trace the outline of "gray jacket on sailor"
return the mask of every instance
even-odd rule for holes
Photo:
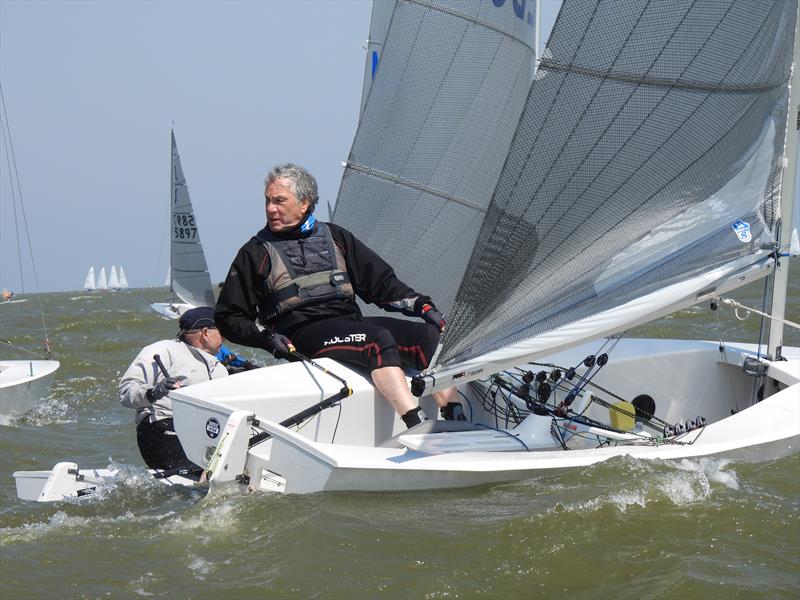
[[[142,348],[121,379],[118,388],[119,399],[122,404],[137,411],[135,419],[137,424],[148,417],[155,421],[172,417],[172,405],[168,395],[152,403],[146,397],[147,391],[155,386],[164,377],[153,358],[155,354],[159,355],[169,375],[180,381],[182,387],[229,375],[226,368],[211,354],[178,340],[163,340]]]

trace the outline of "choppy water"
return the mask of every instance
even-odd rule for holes
[[[205,497],[193,491],[168,489],[150,480],[139,460],[131,411],[121,407],[115,397],[116,380],[142,346],[175,333],[176,323],[162,320],[148,310],[148,302],[166,300],[164,290],[153,289],[111,294],[58,293],[42,295],[50,336],[61,364],[49,397],[26,418],[0,425],[0,598],[241,598],[549,598],[800,598],[800,455],[760,466],[705,459],[667,464],[620,459],[563,475],[464,490],[404,493],[327,493],[299,496],[216,494]],[[36,503],[17,500],[11,472],[47,468],[67,458],[87,467],[121,466],[124,474],[116,485],[86,502]],[[755,315],[742,324],[726,308],[714,313],[698,306],[635,331],[639,335],[749,341],[760,325]],[[33,295],[27,303],[0,306],[0,337],[30,349],[38,346],[39,303]],[[738,300],[757,307],[763,293],[763,283],[734,294]],[[793,278],[788,319],[800,317],[797,277]],[[800,344],[794,333],[786,343]],[[5,348],[0,357],[13,358]]]

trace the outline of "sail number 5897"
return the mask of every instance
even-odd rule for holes
[[[194,214],[189,214],[175,213],[173,216],[173,239],[188,240],[196,239],[197,234],[197,228],[195,223]]]

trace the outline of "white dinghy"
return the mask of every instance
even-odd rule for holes
[[[59,368],[60,363],[52,359],[41,295],[38,299],[44,345],[45,357],[28,349],[16,346],[13,342],[6,339],[0,339],[0,343],[41,360],[0,360],[0,420],[5,424],[28,411],[47,394],[55,371]],[[22,192],[17,171],[9,172],[10,198],[14,205],[13,210],[18,252],[20,239],[25,239],[30,253],[30,265],[37,292],[39,291],[31,240],[27,226],[22,227],[17,220],[17,214],[25,215]],[[4,147],[15,163],[13,146],[7,116],[4,111],[0,119],[0,132],[4,140],[8,139],[8,145]],[[27,302],[28,298],[20,299],[13,299],[14,294],[3,288],[1,305]],[[24,292],[24,273],[20,254],[20,282]],[[6,105],[0,88],[0,104]],[[20,228],[24,233],[24,238],[20,237]],[[35,327],[35,323],[30,323],[31,328]],[[1,310],[10,310],[5,307]]]
[[[800,451],[800,350],[783,345],[784,314],[797,156],[797,72],[789,93],[798,22],[796,1],[721,0],[704,4],[683,0],[668,3],[565,1],[541,57],[534,56],[533,16],[517,3],[483,0],[399,0],[394,7],[345,170],[333,218],[391,263],[401,280],[432,297],[448,315],[447,328],[432,368],[408,380],[427,415],[437,414],[430,393],[457,385],[467,421],[427,421],[407,431],[364,372],[327,359],[286,363],[172,391],[175,429],[190,460],[206,467],[210,485],[293,493],[339,490],[387,491],[450,488],[529,478],[627,456],[640,460],[678,460],[709,456],[763,462]],[[706,301],[724,308],[735,289],[768,276],[773,279],[769,343],[626,339],[626,330]]]
[[[710,456],[763,461],[798,452],[800,441],[800,350],[782,346],[790,232],[780,224],[792,222],[797,139],[797,94],[788,94],[797,25],[797,3],[727,1],[699,8],[692,2],[674,2],[666,12],[647,3],[564,2],[533,79],[529,19],[493,2],[397,2],[364,107],[333,217],[389,261],[403,280],[431,295],[450,315],[436,366],[411,381],[428,415],[436,411],[424,395],[455,385],[461,390],[468,422],[427,422],[407,432],[363,373],[328,360],[281,365],[174,392],[175,427],[190,459],[209,466],[211,484],[238,481],[256,489],[308,492],[327,490],[406,490],[450,487],[532,477],[539,472],[579,467],[620,456],[664,460]],[[704,301],[722,302],[736,288],[766,276],[774,277],[769,347],[717,342],[620,339],[627,329]],[[442,51],[434,58],[414,51],[434,39]],[[770,62],[750,61],[753,52],[769,52]],[[431,83],[430,72],[440,73],[443,80]],[[398,119],[396,106],[409,107]]]
[[[47,393],[52,382],[53,375],[60,365],[59,361],[49,360],[1,360],[0,365],[0,417],[8,419],[21,415],[33,408]]]
[[[151,308],[165,319],[177,319],[187,310],[200,306],[215,306],[215,297],[204,253],[197,223],[173,132],[171,130],[171,175],[170,212],[170,267],[168,273],[168,283],[171,293],[180,300],[150,304]]]

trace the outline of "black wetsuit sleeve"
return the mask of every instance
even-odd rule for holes
[[[368,303],[373,303],[385,310],[393,312],[401,312],[410,316],[420,316],[420,309],[423,303],[432,303],[429,297],[421,295],[399,279],[391,266],[376,253],[345,229],[331,223],[330,228],[335,241],[345,255],[348,273],[355,292],[361,299]]]
[[[258,316],[258,301],[257,292],[263,284],[264,277],[269,273],[268,255],[256,242],[251,240],[240,249],[231,266],[223,286],[215,308],[215,322],[223,337],[232,342],[252,347],[256,347],[271,351],[268,335],[260,331],[256,324]]]

